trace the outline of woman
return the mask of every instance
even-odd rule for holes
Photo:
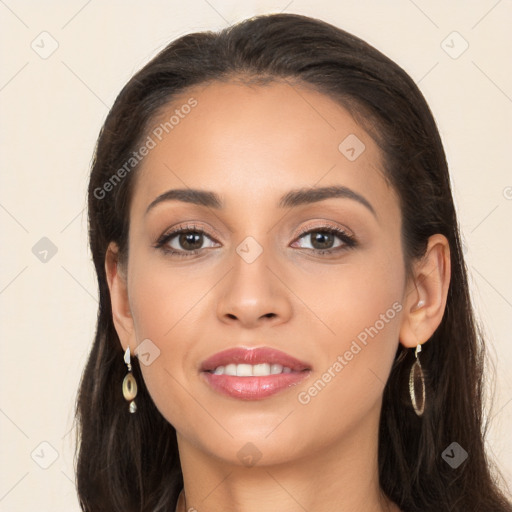
[[[432,114],[416,85],[400,67],[365,42],[325,22],[298,15],[277,14],[252,18],[218,33],[189,34],[171,43],[129,81],[118,97],[100,133],[89,185],[90,241],[99,284],[100,302],[97,332],[80,387],[77,408],[80,432],[77,474],[80,503],[86,511],[356,511],[512,511],[486,459],[482,429],[482,342],[475,326],[445,155]]]

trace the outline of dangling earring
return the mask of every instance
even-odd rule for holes
[[[129,346],[125,352],[124,359],[128,369],[128,372],[125,377],[122,384],[122,389],[124,398],[129,402],[129,412],[134,414],[137,410],[137,406],[134,400],[137,394],[137,384],[135,379],[132,373],[132,368],[130,356],[130,349]]]
[[[422,416],[424,411],[426,398],[424,376],[420,362],[418,358],[418,353],[421,352],[422,346],[418,344],[415,351],[416,360],[412,366],[410,371],[409,382],[409,389],[412,405],[417,416]],[[417,392],[416,386],[419,381],[421,384],[421,399],[418,405]]]

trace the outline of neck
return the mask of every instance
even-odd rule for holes
[[[301,512],[307,511],[324,512],[335,510],[339,512],[395,512],[400,510],[384,496],[379,486],[377,453],[378,445],[378,414],[372,414],[372,418],[363,425],[358,425],[340,441],[312,450],[314,454],[301,459],[270,465],[263,465],[263,459],[253,467],[246,467],[234,462],[220,460],[201,450],[178,433],[178,441],[184,481],[184,498],[178,508],[179,512],[194,510],[201,512],[259,512],[263,510],[286,510],[290,512]]]

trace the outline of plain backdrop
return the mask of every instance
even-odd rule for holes
[[[1,334],[0,375],[0,432],[1,438],[0,511],[79,511],[74,484],[74,408],[77,386],[93,339],[97,310],[97,288],[87,240],[86,191],[90,163],[99,129],[118,92],[131,76],[172,39],[193,31],[220,29],[252,15],[284,11],[320,18],[363,38],[396,61],[415,79],[434,112],[447,152],[476,308],[489,341],[488,393],[494,392],[487,443],[490,457],[498,463],[506,480],[512,482],[512,341],[512,291],[511,258],[512,176],[510,162],[512,79],[510,64],[512,5],[508,0],[451,1],[397,0],[386,2],[363,0],[263,1],[205,0],[101,1],[97,0],[33,1],[1,0],[0,9],[1,188],[0,193],[1,252],[0,279]]]

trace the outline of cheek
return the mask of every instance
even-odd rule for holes
[[[333,418],[328,423],[333,430],[349,421],[361,420],[379,402],[398,347],[405,273],[401,253],[391,251],[369,254],[356,263],[341,267],[336,279],[322,278],[322,286],[315,286],[313,291],[309,288],[308,300],[311,299],[312,309],[321,312],[319,316],[324,324],[323,335],[316,338],[321,362],[309,382],[298,396],[298,402],[310,409],[311,417],[322,417],[322,411],[329,410],[333,412]]]
[[[129,283],[130,306],[134,321],[137,339],[149,338],[161,343],[164,340],[168,341],[173,339],[173,333],[180,330],[182,321],[189,321],[194,316],[197,303],[205,293],[205,281],[189,270],[180,272],[180,268],[172,268],[160,259],[140,258],[144,261],[152,261],[147,264],[138,264],[134,259],[132,278]]]
[[[385,251],[380,244],[378,249],[363,251],[352,259],[348,259],[346,264],[339,265],[333,270],[324,271],[313,279],[303,280],[299,279],[294,284],[293,290],[299,297],[303,297],[306,304],[318,319],[318,339],[323,347],[322,351],[330,356],[348,348],[353,340],[358,339],[363,342],[368,339],[374,339],[379,342],[374,344],[386,350],[385,345],[390,345],[389,350],[395,351],[398,342],[399,320],[405,282],[405,271],[401,253],[390,245]]]
[[[190,377],[190,369],[193,364],[193,348],[191,344],[200,321],[199,316],[201,309],[199,302],[205,293],[205,280],[191,276],[190,272],[182,273],[176,268],[171,269],[164,261],[144,265],[139,262],[148,260],[147,255],[138,259],[133,250],[131,262],[134,268],[129,269],[130,280],[129,284],[130,306],[134,322],[135,335],[137,344],[149,339],[150,364],[145,364],[144,359],[139,363],[146,387],[160,413],[174,426],[180,430],[190,429],[191,425],[187,424],[188,416],[183,414],[184,410],[190,411],[192,404],[186,382]]]

